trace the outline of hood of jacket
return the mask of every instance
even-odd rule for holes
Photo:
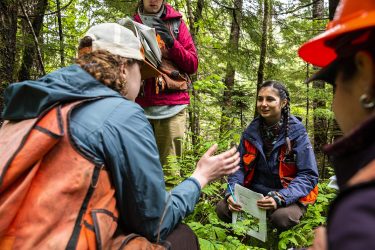
[[[182,17],[181,13],[177,11],[170,5],[166,3],[165,4],[165,15],[163,15],[163,19],[165,20],[178,18],[182,18]]]
[[[18,120],[29,119],[37,117],[45,110],[58,103],[68,102],[78,100],[99,97],[122,97],[119,93],[107,87],[98,81],[76,64],[71,66],[65,67],[48,74],[37,80],[29,80],[17,83],[14,83],[5,89],[4,94],[4,107],[2,117],[5,120]]]

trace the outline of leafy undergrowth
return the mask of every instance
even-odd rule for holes
[[[201,200],[197,205],[193,214],[186,218],[185,221],[195,232],[199,238],[200,245],[202,250],[241,249],[265,249],[269,250],[278,249],[285,250],[283,249],[307,247],[312,244],[314,229],[319,226],[325,224],[327,212],[329,204],[336,195],[335,190],[326,187],[328,182],[324,181],[319,184],[319,195],[316,203],[309,206],[306,213],[300,223],[289,230],[283,232],[279,232],[268,225],[267,241],[264,243],[247,235],[246,230],[254,223],[250,220],[246,220],[233,225],[220,221],[215,212],[216,203],[222,198],[222,190],[226,188],[226,183],[220,182],[215,182],[206,187],[202,192]]]

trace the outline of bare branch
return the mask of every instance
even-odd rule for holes
[[[320,0],[315,0],[311,2],[311,3],[299,6],[292,10],[280,13],[273,13],[272,15],[276,16],[279,15],[291,14],[299,10],[310,6],[314,4]]]
[[[33,15],[27,16],[24,12],[24,15],[18,15],[19,18],[31,18],[29,17],[33,18],[38,16],[40,15]],[[60,12],[61,11],[67,8],[71,5],[74,0],[69,0],[71,1],[64,6],[60,8]],[[43,14],[45,15],[43,16],[53,15],[58,13],[59,12],[57,9],[56,11]]]
[[[213,2],[214,2],[220,6],[225,8],[231,10],[235,11],[237,9],[234,7],[228,6],[221,3],[216,0],[213,0]]]
[[[22,3],[22,1],[19,1],[20,6],[23,13],[26,19],[29,26],[34,39],[34,42],[36,46],[38,58],[43,74],[46,74],[43,62],[41,55],[40,46],[39,48],[38,40],[36,36],[35,32],[33,28],[30,20],[26,12],[25,11],[24,7]]]

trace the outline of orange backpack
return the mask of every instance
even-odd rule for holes
[[[109,174],[104,165],[96,164],[77,149],[69,134],[69,115],[72,109],[82,102],[76,102],[61,106],[56,106],[38,118],[19,121],[5,121],[0,131],[0,249],[132,249],[132,246],[138,249],[165,249],[162,246],[150,243],[146,238],[133,235],[126,236],[122,234],[115,237],[115,232],[118,228],[118,211],[116,207],[115,191],[111,182]]]

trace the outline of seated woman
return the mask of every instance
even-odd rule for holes
[[[249,125],[242,136],[239,148],[241,160],[239,170],[229,176],[228,182],[233,191],[236,183],[266,196],[262,199],[257,201],[257,207],[269,210],[270,222],[278,229],[285,230],[299,223],[300,219],[306,211],[306,206],[315,202],[318,192],[317,184],[318,180],[318,172],[314,153],[306,131],[303,125],[297,118],[290,114],[290,100],[288,91],[282,84],[276,81],[266,81],[260,87],[257,98],[257,110],[259,114]],[[241,206],[234,201],[228,186],[224,200],[220,201],[216,207],[216,211],[220,219],[227,222],[231,222],[231,212],[236,211],[241,211]]]

